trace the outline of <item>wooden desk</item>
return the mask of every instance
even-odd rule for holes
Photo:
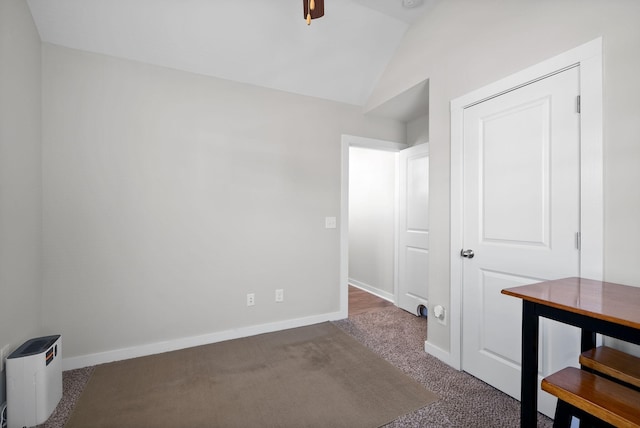
[[[523,299],[522,336],[521,399],[521,427],[536,427],[537,409],[538,345],[539,317],[544,317],[581,328],[581,352],[595,347],[595,334],[599,333],[640,345],[640,288],[574,277],[503,289],[501,293]]]

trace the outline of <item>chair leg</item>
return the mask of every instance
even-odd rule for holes
[[[614,426],[604,421],[599,419],[588,413],[572,405],[558,399],[554,421],[553,428],[570,428],[571,426],[573,417],[576,417],[579,421],[579,428],[615,428]]]
[[[555,413],[553,428],[570,428],[572,419],[572,411],[573,407],[567,403],[561,400],[558,400]]]
[[[614,426],[591,415],[583,412],[581,412],[582,414],[577,416],[580,418],[580,422],[579,427],[582,428],[615,428]]]

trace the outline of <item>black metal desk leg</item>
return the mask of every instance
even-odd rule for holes
[[[536,310],[536,303],[524,300],[523,305],[522,332],[522,351],[521,392],[521,427],[526,428],[535,428],[537,425],[537,401],[538,359],[538,344],[539,320]]]
[[[582,329],[581,332],[581,353],[596,347],[596,333],[588,330]]]

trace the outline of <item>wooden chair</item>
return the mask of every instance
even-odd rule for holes
[[[583,352],[580,356],[579,361],[582,367],[608,378],[625,384],[640,391],[640,358],[606,346],[602,346]]]
[[[587,371],[572,367],[568,367],[545,378],[542,382],[542,389],[558,398],[558,403],[553,428],[570,427],[572,415],[578,417],[581,421],[581,426],[636,428],[640,428],[640,392],[629,387]]]

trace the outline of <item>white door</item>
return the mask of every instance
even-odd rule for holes
[[[429,165],[428,144],[421,144],[399,151],[399,194],[398,227],[398,287],[397,306],[413,314],[418,314],[417,309],[419,305],[427,306],[429,239],[428,219],[429,175]]]
[[[577,234],[580,229],[580,172],[579,168],[580,140],[580,121],[577,105],[579,90],[579,68],[575,67],[464,109],[464,206],[463,249],[473,251],[473,258],[468,252],[463,263],[463,322],[462,365],[464,370],[516,398],[520,397],[521,301],[501,294],[503,288],[545,280],[579,275],[580,263]],[[545,320],[541,323],[540,374],[545,375],[568,365],[576,365],[579,352],[579,333],[575,328]],[[546,394],[539,399],[539,410],[553,416],[554,401]]]

